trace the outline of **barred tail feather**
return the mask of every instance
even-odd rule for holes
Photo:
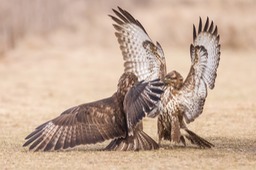
[[[214,147],[214,145],[206,140],[199,136],[193,132],[187,129],[184,130],[187,132],[184,136],[191,142],[191,143],[196,145],[200,147],[201,148],[209,148]],[[184,145],[186,145],[184,140],[185,139],[181,140]]]
[[[105,150],[116,151],[130,151],[149,150],[154,150],[159,148],[159,145],[149,136],[143,131],[141,130],[139,130],[135,132],[133,136],[128,136],[125,138],[120,138],[112,140],[109,145],[105,148]]]

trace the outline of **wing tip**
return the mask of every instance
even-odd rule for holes
[[[196,37],[197,37],[195,25],[193,23],[193,41],[195,41]]]
[[[218,28],[216,24],[213,34],[213,35],[217,36],[218,32]]]
[[[112,16],[114,15],[107,15],[109,16],[116,22],[121,25],[125,24],[126,23],[132,23],[138,26],[139,27],[148,35],[145,29],[141,23],[136,19],[127,11],[118,6],[117,7],[117,11],[116,9],[112,9],[112,10],[115,14],[117,17]]]
[[[207,15],[207,17],[203,31],[206,32],[208,31],[209,21],[209,17]]]
[[[198,34],[202,32],[202,21],[201,17],[199,17],[199,21]]]
[[[218,36],[218,29],[217,25],[214,24],[213,20],[209,20],[211,19],[207,16],[206,21],[203,28],[202,24],[203,22],[202,23],[202,19],[199,15],[199,23],[197,32],[194,23],[193,26],[193,41],[195,41],[195,40],[200,33],[206,32],[212,34],[210,35]]]

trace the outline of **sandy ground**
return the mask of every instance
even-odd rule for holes
[[[40,124],[59,115],[63,111],[73,106],[107,97],[114,94],[119,77],[123,72],[123,64],[122,57],[113,33],[112,23],[106,15],[111,12],[110,7],[104,7],[105,11],[99,14],[95,7],[91,9],[96,13],[94,19],[86,18],[84,23],[79,20],[80,26],[61,29],[39,36],[27,35],[15,45],[15,48],[7,52],[0,60],[0,169],[132,169],[256,169],[256,83],[255,50],[248,51],[245,47],[254,45],[255,21],[253,15],[255,3],[251,2],[246,8],[242,5],[232,6],[230,1],[220,2],[208,8],[208,3],[194,6],[186,3],[180,5],[173,2],[170,4],[156,5],[156,10],[151,10],[138,6],[133,12],[135,16],[139,18],[153,39],[157,39],[164,47],[169,72],[174,69],[178,71],[185,77],[188,72],[190,63],[189,46],[192,36],[191,23],[197,23],[197,16],[211,16],[218,24],[221,35],[222,51],[220,64],[215,89],[209,92],[204,111],[202,115],[189,125],[189,128],[215,145],[213,149],[200,149],[190,145],[186,147],[171,146],[169,142],[165,142],[159,150],[140,152],[111,152],[101,151],[110,141],[94,145],[81,146],[65,151],[44,153],[40,152],[34,153],[23,147],[24,137]],[[156,124],[156,119],[144,119],[144,130],[157,141]],[[163,26],[161,24],[171,20]],[[150,14],[154,11],[155,15]],[[239,47],[238,51],[234,50]]]
[[[208,169],[256,169],[256,107],[255,98],[256,69],[255,65],[256,59],[252,52],[234,52],[227,50],[222,50],[221,60],[215,89],[209,92],[205,107],[204,113],[194,122],[189,125],[190,128],[213,143],[216,147],[212,149],[199,149],[193,146],[183,147],[173,147],[167,142],[162,144],[161,150],[141,152],[110,152],[100,151],[108,142],[94,145],[82,146],[66,151],[41,153],[28,152],[27,148],[23,148],[24,137],[38,125],[56,116],[69,107],[109,96],[116,90],[116,86],[119,76],[123,73],[122,58],[116,44],[111,48],[88,48],[80,46],[75,47],[62,45],[55,45],[63,41],[53,37],[44,42],[32,37],[28,37],[18,45],[16,49],[9,52],[7,56],[0,61],[0,75],[1,79],[0,88],[1,93],[0,98],[0,169],[60,169],[108,169]],[[185,76],[189,68],[190,59],[187,47],[176,50],[164,47],[169,70],[175,69],[180,71]],[[145,119],[145,130],[157,141],[156,126],[156,119]],[[61,31],[56,36],[60,37]]]

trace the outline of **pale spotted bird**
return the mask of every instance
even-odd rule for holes
[[[141,81],[139,83],[137,77],[132,73],[126,72],[121,77],[118,84],[117,91],[111,97],[90,103],[78,105],[65,111],[59,116],[39,126],[30,134],[25,139],[27,140],[23,146],[29,146],[29,149],[34,151],[43,150],[41,151],[56,150],[70,148],[82,144],[93,144],[107,140],[114,139],[107,147],[108,150],[120,150],[124,151],[131,150],[150,150],[158,148],[158,144],[142,130],[142,128],[139,123],[144,114],[148,114],[155,106],[160,99],[160,96],[163,92],[164,85],[161,81],[157,80],[147,82]]]
[[[174,143],[178,143],[182,142],[185,146],[187,138],[191,143],[203,148],[207,147],[209,148],[215,146],[199,136],[187,128],[186,124],[190,123],[202,113],[206,97],[207,97],[207,88],[213,89],[215,84],[216,74],[220,58],[220,50],[219,37],[217,29],[213,22],[209,23],[208,17],[203,29],[201,19],[200,17],[198,32],[193,25],[193,43],[190,47],[191,67],[187,77],[184,81],[183,78],[178,72],[174,71],[167,74],[164,53],[159,43],[154,44],[148,35],[142,24],[126,11],[118,7],[118,10],[112,9],[116,16],[110,15],[110,17],[116,22],[113,25],[116,30],[116,36],[121,49],[124,61],[125,72],[132,72],[137,76],[139,80],[151,80],[159,78],[166,83],[165,91],[158,108],[148,115],[153,116],[151,117],[158,115],[158,129],[159,145],[162,139],[169,140]]]

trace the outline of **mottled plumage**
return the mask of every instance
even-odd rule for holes
[[[23,146],[27,146],[30,145],[29,149],[37,151],[40,150],[46,151],[51,150],[56,150],[70,148],[82,144],[93,144],[110,139],[114,139],[117,141],[123,141],[118,143],[119,148],[112,143],[106,148],[110,150],[149,150],[158,148],[158,144],[144,132],[140,126],[137,126],[142,118],[140,115],[136,115],[137,113],[144,114],[148,114],[155,106],[160,99],[160,96],[163,91],[163,83],[158,80],[148,82],[138,81],[137,77],[132,73],[127,72],[122,75],[119,81],[117,91],[111,97],[97,101],[73,107],[65,111],[59,116],[39,126],[30,134],[25,139],[27,140]]]
[[[197,135],[186,127],[186,123],[190,123],[192,121],[202,113],[205,100],[207,96],[207,87],[213,89],[220,57],[220,47],[217,26],[214,26],[213,22],[209,23],[208,17],[203,29],[201,18],[200,19],[198,32],[196,32],[195,25],[193,31],[193,43],[190,48],[191,62],[191,70],[183,83],[183,78],[178,72],[174,71],[167,74],[164,53],[159,43],[154,44],[149,37],[142,24],[126,11],[118,7],[118,10],[113,10],[116,16],[109,15],[115,22],[114,27],[116,30],[116,36],[122,52],[124,61],[125,72],[132,72],[137,76],[139,80],[151,80],[158,78],[166,82],[166,88],[158,108],[153,110],[148,116],[153,117],[158,115],[158,126],[159,144],[162,138],[179,143],[180,141],[186,146],[185,138],[189,139],[192,143],[202,147],[209,147],[213,146],[212,144]],[[186,134],[181,134],[180,130],[184,130]]]
[[[117,38],[120,45],[120,49],[121,49],[124,61],[125,72],[133,72],[137,76],[139,80],[152,80],[158,78],[163,79],[166,74],[166,64],[164,54],[162,49],[159,43],[157,41],[156,45],[153,43],[145,30],[138,20],[134,19],[128,12],[118,7],[118,11],[114,9],[113,10],[116,16],[109,15],[117,23],[113,24],[113,25],[117,32],[115,34]]]

